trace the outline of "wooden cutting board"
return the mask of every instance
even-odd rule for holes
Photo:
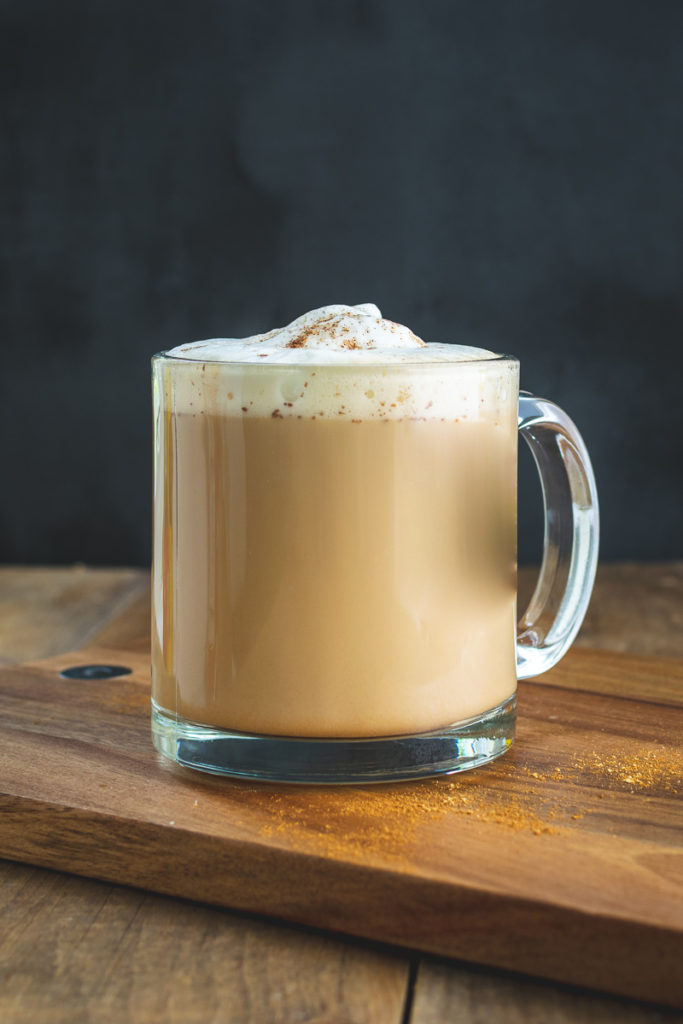
[[[143,644],[133,650],[95,648],[0,672],[0,808],[0,856],[467,960],[683,1007],[683,661],[575,649],[543,681],[520,683],[518,739],[510,754],[479,771],[414,784],[345,788],[292,787],[234,782],[182,769],[158,757],[149,738],[149,659]],[[133,674],[108,680],[73,680],[59,676],[66,667],[96,663],[127,665]]]

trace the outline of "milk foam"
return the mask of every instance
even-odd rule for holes
[[[202,408],[211,413],[284,417],[374,419],[420,418],[478,418],[483,407],[499,406],[510,388],[510,363],[489,350],[461,345],[425,343],[406,327],[383,318],[377,305],[365,304],[355,306],[329,305],[305,314],[283,328],[244,338],[218,338],[181,345],[165,354],[173,359],[171,375],[176,409],[197,414]]]

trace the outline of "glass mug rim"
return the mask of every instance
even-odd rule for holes
[[[256,362],[252,360],[226,360],[206,358],[189,358],[185,356],[175,355],[167,351],[161,351],[152,356],[152,364],[168,362],[177,365],[200,366],[206,364],[228,368],[234,368],[283,373],[321,370],[346,373],[379,371],[400,372],[404,370],[421,373],[441,369],[460,370],[467,367],[481,367],[508,363],[511,368],[520,367],[520,358],[508,354],[498,353],[486,358],[446,359],[436,359],[422,360],[418,358],[392,361],[304,362]]]

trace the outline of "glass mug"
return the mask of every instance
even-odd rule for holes
[[[563,656],[580,627],[592,590],[598,551],[598,506],[594,477],[586,448],[574,424],[555,404],[518,391],[519,362],[510,356],[424,363],[307,366],[206,361],[161,353],[153,359],[155,456],[152,659],[152,733],[156,749],[181,765],[230,776],[286,782],[353,783],[410,779],[476,767],[504,753],[514,739],[517,680],[545,672]],[[516,614],[517,432],[528,442],[540,474],[545,508],[544,552],[538,585],[518,627]],[[430,397],[416,410],[414,395]]]

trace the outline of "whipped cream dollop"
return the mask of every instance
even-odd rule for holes
[[[427,361],[460,361],[495,357],[494,353],[484,349],[451,344],[427,344],[407,327],[384,318],[376,304],[366,303],[354,306],[330,305],[305,313],[287,326],[245,338],[218,338],[186,344],[173,349],[167,354],[179,358],[232,362],[252,362],[263,361],[295,364],[420,362]]]
[[[355,306],[329,305],[305,314],[284,327],[245,338],[220,338],[186,344],[170,350],[165,368],[169,400],[176,411],[196,416],[212,415],[347,420],[357,423],[370,419],[386,421],[401,419],[478,419],[516,416],[516,364],[485,349],[452,344],[426,343],[405,326],[384,318],[375,304],[364,304]]]

